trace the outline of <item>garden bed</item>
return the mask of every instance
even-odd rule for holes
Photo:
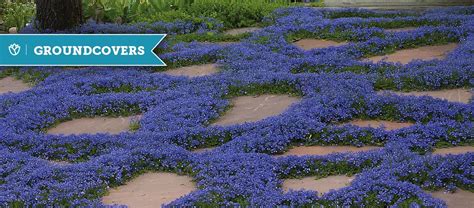
[[[373,11],[358,9],[334,9],[294,7],[272,10],[279,5],[272,5],[272,9],[255,6],[263,15],[251,20],[244,9],[237,22],[218,22],[241,14],[219,14],[215,18],[187,19],[178,21],[117,24],[91,20],[76,28],[57,33],[169,33],[169,39],[159,47],[160,56],[169,65],[163,68],[141,67],[87,67],[76,70],[52,67],[0,68],[0,79],[10,87],[14,77],[32,85],[30,89],[0,94],[0,206],[26,207],[102,207],[106,204],[182,207],[320,207],[419,207],[445,207],[454,202],[439,193],[445,190],[462,194],[458,202],[472,202],[473,183],[472,172],[474,138],[472,133],[474,117],[472,95],[474,36],[474,7],[441,8],[417,14],[393,11]],[[384,61],[367,63],[366,58],[395,54],[399,51],[446,45],[451,49],[436,60],[409,60],[404,64]],[[107,123],[102,120],[89,124],[90,129],[72,134],[50,130],[70,122],[67,131],[78,127],[77,122],[93,119],[128,119],[117,132],[91,131]],[[345,44],[304,50],[292,43],[303,39],[326,40]],[[224,35],[224,30],[258,25],[258,30],[238,35]],[[141,115],[130,132],[129,116]],[[413,30],[387,32],[388,28],[417,27]],[[25,27],[21,33],[37,33],[34,27]],[[451,92],[440,96],[434,92]],[[220,46],[219,42],[235,42]],[[451,90],[460,93],[452,96]]]

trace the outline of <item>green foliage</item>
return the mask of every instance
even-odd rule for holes
[[[215,63],[220,57],[221,59],[220,55],[210,55],[206,54],[206,55],[201,57],[200,59],[196,61],[192,60],[188,60],[170,61],[166,59],[163,59],[164,62],[168,64],[166,67],[157,67],[153,68],[153,71],[158,72],[166,71],[175,68],[184,67],[186,66],[204,64]]]
[[[95,85],[92,86],[94,90],[93,89],[92,94],[112,93],[134,93],[142,91],[152,91],[156,89],[152,87],[148,88],[135,87],[131,85],[127,84],[124,84],[117,87],[112,88]]]
[[[348,31],[342,28],[336,28],[330,31],[330,28],[326,28],[317,32],[317,33],[304,30],[297,31],[289,34],[285,37],[287,41],[291,42],[305,38],[327,39],[340,42],[343,41],[352,41],[356,42],[360,40],[353,36],[351,31]],[[401,21],[370,22],[359,26],[364,27],[395,28],[411,27],[430,26],[438,26],[443,23],[437,21],[417,20],[409,20],[411,21],[403,20],[404,21],[399,20]],[[435,32],[432,34],[428,34],[424,37],[417,39],[411,43],[404,44],[405,47],[410,48],[410,46],[421,46],[426,45],[441,44],[456,41],[458,40],[446,36],[440,33]],[[395,51],[395,48],[388,47],[383,51],[387,53]],[[385,38],[385,33],[382,32],[374,34],[374,35],[381,38]],[[454,25],[459,25],[461,22],[453,22]]]
[[[367,27],[376,27],[388,29],[395,28],[413,27],[430,26],[439,26],[443,23],[439,21],[429,21],[425,19],[412,19],[412,20],[382,21],[380,22],[374,21],[363,24],[360,26]],[[461,22],[459,21],[454,23],[457,27]]]
[[[166,11],[166,7],[164,1],[152,0],[83,0],[84,15],[86,19],[93,19],[98,22],[111,22],[122,23],[131,22],[140,16],[144,16],[161,11]],[[157,5],[161,5],[160,10],[156,10]]]
[[[136,16],[133,20],[135,22],[153,22],[157,21],[172,22],[179,20],[184,21],[191,21],[197,23],[197,22],[201,22],[201,18],[195,17],[187,13],[183,10],[169,10],[171,11],[153,12],[147,15],[140,15]]]
[[[210,33],[200,34],[194,34],[196,33],[179,35],[172,37],[171,38],[170,42],[191,42],[195,41],[202,42],[237,42],[241,40],[250,36],[250,33],[246,33],[237,35],[231,35],[216,33],[208,32]]]
[[[21,201],[13,201],[15,202],[10,202],[8,205],[8,207],[13,208],[20,208],[25,207],[24,203]]]
[[[146,22],[163,21],[170,22],[178,20],[194,20],[200,17],[211,17],[222,21],[226,27],[230,28],[250,26],[258,24],[264,17],[277,8],[291,4],[290,0],[191,0],[83,0],[84,14],[86,19],[93,19],[99,22],[114,22],[118,23],[137,22]]]
[[[391,18],[409,16],[414,16],[418,15],[412,12],[394,13],[390,13],[370,12],[359,12],[356,10],[341,10],[339,11],[334,11],[326,14],[326,18],[334,19],[337,18],[362,17],[360,18],[375,18],[380,17]]]
[[[135,132],[139,130],[140,126],[140,124],[138,120],[132,120],[130,124],[129,129],[131,132]]]
[[[296,168],[292,168],[287,174],[279,176],[282,178],[299,178],[309,176],[313,176],[317,179],[323,178],[334,175],[347,175],[349,176],[357,174],[365,168],[369,168],[377,164],[369,160],[365,161],[361,166],[355,166],[346,162],[348,161],[333,162],[318,160],[308,160],[304,172],[300,169]]]
[[[379,146],[383,146],[385,142],[380,140],[375,140],[372,132],[367,130],[363,131],[357,133],[357,135],[345,134],[343,130],[330,130],[325,128],[318,132],[311,132],[304,137],[305,138],[299,139],[294,141],[294,146],[302,144],[306,146],[317,146],[322,145],[320,146],[329,145],[354,145],[352,141],[357,141],[366,145]],[[337,135],[337,141],[329,143],[323,139],[335,134]]]
[[[360,206],[374,208],[382,208],[389,207],[389,205],[394,204],[399,198],[398,196],[394,197],[394,199],[390,202],[384,202],[380,201],[377,197],[378,193],[372,192],[365,197],[364,197],[362,201],[358,201],[357,204]],[[321,199],[314,202],[302,205],[299,205],[299,207],[304,208],[315,208],[338,207],[344,207],[338,201],[324,200]],[[420,205],[422,204],[422,201],[418,198],[410,198],[399,203],[398,207],[403,208],[407,208],[414,203]],[[282,204],[287,205],[291,205],[288,203],[283,202],[285,203]],[[346,206],[349,207],[359,207],[357,206]],[[355,202],[352,203],[355,204]]]
[[[394,79],[387,77],[383,77],[379,78],[375,81],[374,88],[376,90],[397,90],[397,84],[396,84]]]
[[[150,21],[171,21],[188,16],[184,13],[174,12],[179,8],[185,7],[193,2],[193,0],[83,0],[84,15],[87,20],[91,18],[99,22],[112,22],[123,23],[149,20]],[[155,17],[160,19],[150,19]]]
[[[46,72],[28,69],[29,70],[20,70],[17,68],[9,68],[1,71],[0,72],[0,79],[10,76],[12,76],[29,84],[33,86],[47,78],[50,74],[49,72]]]
[[[333,66],[325,65],[315,65],[303,64],[299,66],[292,69],[291,72],[296,74],[297,73],[320,73],[325,72],[329,73],[334,72],[338,73],[345,72],[352,72],[361,74],[364,73],[368,73],[372,72],[370,66],[366,65],[361,65],[347,66],[339,68]],[[398,69],[394,66],[383,66],[376,69],[377,71],[375,72],[382,74],[392,71],[396,70]]]
[[[313,2],[309,3],[309,5],[307,6],[312,7],[324,7],[325,5],[323,0],[322,0],[318,2]]]
[[[207,148],[216,147],[221,145],[230,141],[235,137],[241,134],[238,134],[229,132],[225,132],[221,135],[213,135],[205,137],[199,134],[193,135],[192,137],[193,141],[199,141],[201,144],[195,147],[191,147],[192,149]],[[227,106],[220,114],[221,115],[225,114],[226,111],[231,108],[231,106]],[[209,120],[208,123],[213,123],[218,117]]]
[[[19,71],[16,69],[10,68],[6,68],[8,69],[5,69],[1,71],[0,72],[0,79],[7,77],[12,75],[13,73]]]
[[[228,92],[224,97],[227,98],[238,96],[246,95],[250,95],[273,94],[288,94],[296,96],[302,96],[303,94],[301,91],[296,88],[293,84],[284,82],[275,82],[277,83],[265,84],[253,84],[245,86],[230,86]]]
[[[413,91],[419,91],[432,90],[432,88],[426,86],[423,82],[423,80],[418,80],[414,79],[408,75],[404,75],[396,80],[396,78],[388,77],[380,77],[375,80],[374,87],[375,90],[389,90],[406,92]],[[457,78],[453,77],[452,76],[451,80],[446,81],[439,87],[445,89],[452,89],[457,88],[461,85],[462,86],[472,86],[467,79],[465,83],[461,84],[457,83]],[[396,81],[401,83],[397,85]]]
[[[315,33],[304,30],[302,30],[286,35],[285,39],[290,42],[296,41],[302,39],[307,38],[324,39],[331,40],[339,42],[346,41],[360,41],[357,39],[358,38],[353,36],[351,31],[344,30],[337,28],[333,31],[330,31],[328,27]],[[376,34],[374,33],[375,36],[380,37],[384,37],[384,33],[378,33]]]
[[[196,0],[193,4],[186,8],[186,11],[195,16],[203,16],[210,17],[223,21],[226,28],[235,28],[253,26],[259,23],[263,18],[265,16],[269,14],[275,9],[280,7],[290,5],[289,1],[280,0],[278,1],[254,0],[243,0],[239,1],[233,0]]]
[[[16,27],[18,31],[19,30],[24,27],[26,26],[26,24],[32,20],[35,14],[35,4],[30,2],[14,2],[10,3],[6,2],[8,3],[4,3],[3,15],[3,19],[5,27],[5,29],[11,28],[12,27]]]

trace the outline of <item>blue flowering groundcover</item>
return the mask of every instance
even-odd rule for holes
[[[474,84],[474,7],[457,7],[429,10],[422,13],[386,12],[352,9],[317,9],[297,7],[276,10],[264,20],[265,27],[235,44],[227,45],[193,42],[170,42],[161,46],[162,56],[169,68],[136,67],[132,68],[89,67],[79,71],[40,67],[0,70],[0,77],[13,75],[36,84],[34,88],[25,92],[0,95],[0,207],[54,207],[59,206],[102,207],[101,199],[110,187],[116,187],[147,171],[165,171],[192,176],[197,183],[197,190],[166,205],[172,207],[388,207],[446,207],[444,202],[431,196],[427,191],[461,189],[474,192],[474,153],[434,157],[431,153],[435,147],[474,146],[474,103],[462,104],[426,97],[401,96],[376,93],[381,90],[414,91],[456,88],[472,88]],[[232,97],[265,93],[289,94],[302,97],[301,101],[280,115],[256,122],[222,127],[209,125],[228,109]],[[49,135],[45,133],[47,129],[61,122],[76,118],[99,116],[126,116],[142,114],[138,131],[118,134]],[[178,34],[215,32],[223,28],[218,24],[215,28],[183,22],[126,25],[100,24],[89,22],[69,33],[163,33]],[[458,47],[443,60],[414,61],[406,65],[384,62],[375,63],[360,61],[367,57],[391,53],[397,50],[452,42],[460,43]],[[313,191],[300,190],[284,193],[281,186],[284,179],[309,176],[322,177],[342,174],[357,175],[351,185],[319,196]],[[326,156],[300,156],[272,157],[296,145],[328,145],[379,146],[383,148],[367,152],[330,154]],[[222,70],[214,75],[194,78],[176,77],[154,72],[178,67],[205,63],[218,63]],[[374,119],[414,122],[414,126],[394,131],[337,124],[354,119]],[[351,42],[342,46],[304,51],[290,43],[301,38],[315,38]],[[418,27],[412,31],[389,33],[385,28]],[[190,150],[216,146],[212,151],[198,154]],[[70,165],[59,165],[50,161],[67,161]],[[24,33],[35,33],[34,28],[25,28]]]

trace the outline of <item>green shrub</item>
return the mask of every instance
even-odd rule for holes
[[[93,19],[98,22],[111,22],[122,23],[135,22],[141,20],[158,21],[163,19],[150,19],[154,17],[168,19],[174,16],[173,12],[167,13],[166,12],[177,10],[191,4],[193,0],[83,0],[84,15],[86,19]],[[177,18],[183,16],[178,16],[173,19]],[[165,12],[166,14],[160,14]]]
[[[169,22],[173,22],[178,20],[198,22],[202,19],[194,17],[183,10],[169,10],[171,11],[155,12],[148,15],[140,15],[133,19],[134,22],[151,22],[160,21]]]
[[[110,22],[123,23],[130,22],[134,18],[139,15],[146,15],[151,12],[152,7],[146,2],[148,1],[143,2],[139,0],[83,0],[83,5],[84,15],[85,19],[92,19],[98,22]]]
[[[211,17],[216,19],[221,20],[226,28],[235,28],[242,27],[253,26],[259,23],[263,18],[265,16],[271,13],[275,9],[283,6],[288,5],[287,1],[275,1],[271,3],[260,0],[260,1],[238,1],[199,0],[201,1],[196,1],[186,9],[188,13],[194,16],[202,15],[207,17]]]
[[[3,19],[6,29],[13,27],[17,27],[18,31],[19,30],[27,25],[26,24],[32,20],[35,14],[35,4],[30,2],[20,3],[22,2],[16,2],[12,3],[6,3],[4,4]]]
[[[99,22],[115,22],[119,23],[136,22],[173,21],[178,20],[193,20],[197,17],[213,17],[225,23],[225,27],[230,28],[250,26],[255,25],[276,8],[288,5],[292,2],[288,0],[219,0],[83,0],[84,14],[86,19],[93,19]]]

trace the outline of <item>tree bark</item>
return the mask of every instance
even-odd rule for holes
[[[67,29],[72,28],[82,23],[83,19],[82,4],[82,0],[35,0],[36,6],[36,15],[37,27],[41,30],[51,29],[52,30],[63,30]]]

